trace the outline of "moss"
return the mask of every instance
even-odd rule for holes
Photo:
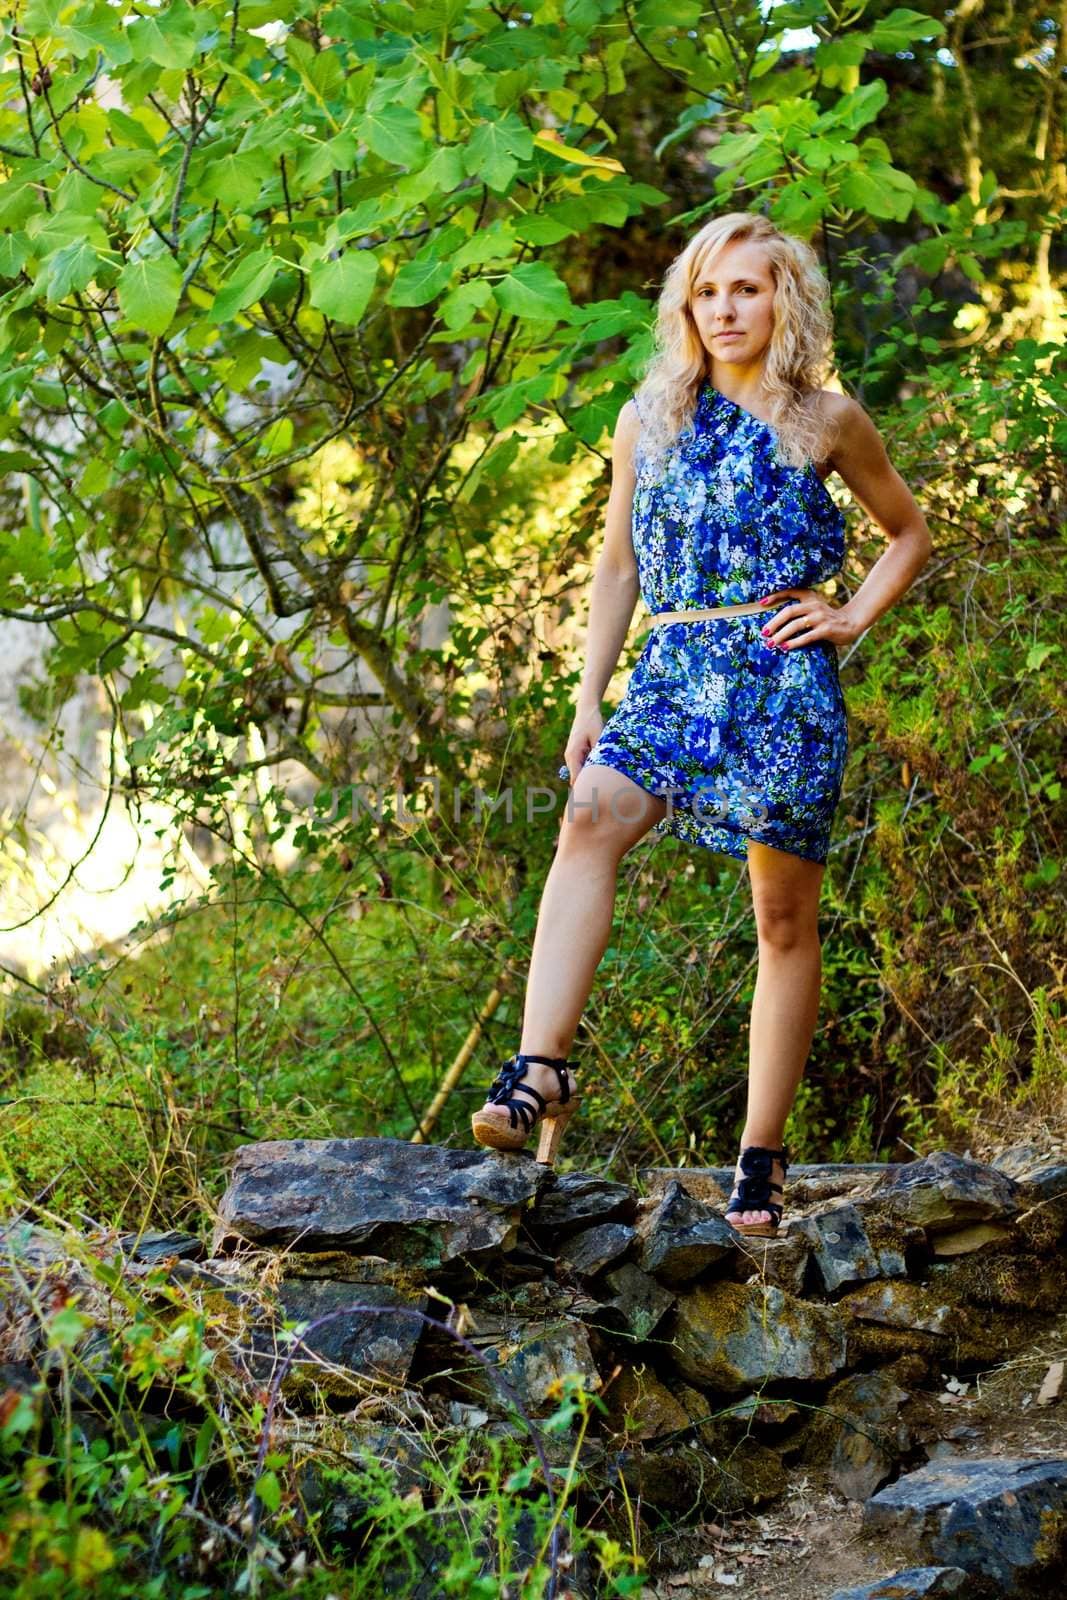
[[[1062,1262],[1045,1262],[1037,1255],[1014,1254],[989,1257],[969,1257],[937,1266],[932,1272],[931,1283],[939,1293],[947,1293],[954,1301],[974,1306],[1054,1312],[1067,1303],[1067,1273]]]
[[[1040,1201],[1020,1216],[1016,1222],[1017,1230],[1031,1249],[1045,1256],[1054,1252],[1067,1231],[1067,1196],[1058,1196],[1053,1199]]]
[[[1040,1530],[1033,1549],[1034,1561],[1037,1566],[1048,1569],[1061,1568],[1067,1557],[1067,1509],[1046,1507],[1042,1509],[1040,1516]]]

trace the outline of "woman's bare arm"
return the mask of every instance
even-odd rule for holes
[[[633,401],[626,401],[617,418],[612,447],[612,482],[606,511],[604,542],[591,585],[585,668],[577,699],[578,710],[598,709],[617,664],[640,592],[637,564],[632,541],[632,507],[635,484],[633,451],[641,426]]]
[[[907,485],[890,461],[879,432],[862,406],[850,397],[824,392],[825,399],[833,404],[837,434],[830,460],[860,505],[883,530],[889,543],[846,604],[836,607],[815,590],[778,590],[764,597],[769,607],[779,606],[763,629],[770,642],[786,650],[822,640],[844,645],[859,637],[908,590],[932,554],[932,539],[924,516]]]
[[[640,430],[640,420],[632,400],[623,405],[616,422],[612,447],[612,479],[605,519],[605,538],[591,585],[586,647],[586,662],[576,702],[575,713],[565,752],[566,765],[572,784],[603,729],[604,719],[599,706],[617,665],[640,590],[638,570],[632,539],[632,507],[635,484],[634,449]]]
[[[890,462],[879,432],[862,406],[850,397],[839,396],[837,407],[840,426],[831,461],[859,504],[887,535],[888,545],[842,610],[846,613],[857,638],[908,590],[932,553],[932,539],[924,516],[906,483]]]

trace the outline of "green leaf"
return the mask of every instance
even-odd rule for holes
[[[157,16],[143,17],[123,30],[130,42],[134,58],[140,60],[149,59],[164,67],[185,69],[196,61],[200,49],[196,34],[196,20],[183,0],[173,0],[168,9]]]
[[[434,299],[447,285],[452,277],[453,267],[451,260],[439,261],[427,256],[406,263],[397,274],[386,297],[389,303],[398,306],[420,306]]]
[[[182,278],[178,264],[169,255],[157,255],[129,262],[118,279],[117,290],[120,305],[124,314],[131,322],[153,334],[162,334],[172,321],[180,299]]]
[[[214,160],[198,184],[198,192],[207,199],[225,201],[229,210],[253,206],[258,198],[263,182],[274,174],[272,160],[263,152],[232,152]]]
[[[258,1497],[269,1511],[277,1511],[281,1501],[281,1488],[276,1473],[269,1470],[263,1472],[256,1481],[256,1493]]]
[[[48,1320],[48,1348],[72,1348],[91,1325],[91,1319],[76,1309],[74,1305],[67,1303]]]
[[[945,33],[945,24],[939,19],[903,8],[896,8],[885,17],[874,23],[870,31],[871,48],[888,53],[894,53],[906,50],[916,40],[929,40]]]
[[[479,124],[467,145],[464,156],[464,163],[467,173],[479,177],[492,189],[501,192],[507,188],[517,171],[519,160],[530,160],[535,148],[531,132],[514,113],[508,113],[504,118]]]
[[[414,168],[424,158],[425,144],[418,115],[404,106],[391,106],[378,111],[365,113],[358,126],[359,135],[366,143],[371,151],[382,159],[396,165]]]
[[[524,320],[535,321],[574,321],[576,308],[572,305],[567,287],[545,262],[533,262],[518,266],[493,288],[493,296],[504,311]]]
[[[0,233],[0,276],[8,278],[17,277],[29,256],[29,249],[25,236],[12,232]]]
[[[133,54],[127,36],[128,30],[123,28],[114,10],[106,5],[99,5],[90,10],[85,7],[80,15],[76,12],[67,26],[55,30],[58,38],[68,45],[76,59],[93,58],[101,50],[110,65],[123,65],[131,61]],[[70,7],[64,6],[63,11],[69,11]]]
[[[93,279],[100,264],[100,258],[88,240],[82,239],[64,246],[52,253],[42,264],[36,280],[39,293],[51,303],[61,303],[71,292],[85,290]]]
[[[454,332],[461,328],[466,327],[473,317],[492,297],[491,285],[485,279],[474,279],[458,286],[445,297],[439,308],[440,314],[449,330]]]
[[[1045,660],[1052,654],[1059,649],[1059,645],[1052,643],[1035,643],[1030,649],[1027,655],[1025,665],[1027,670],[1037,670],[1041,668]]]
[[[242,260],[216,295],[208,315],[213,322],[225,322],[261,298],[274,280],[279,264],[271,251],[263,249],[253,252]]]
[[[351,249],[336,259],[317,262],[310,270],[310,304],[332,320],[354,326],[359,324],[369,302],[378,273],[379,263],[372,250]]]
[[[217,1425],[213,1416],[208,1416],[197,1430],[193,1448],[193,1466],[198,1469],[203,1468],[209,1459],[212,1442],[218,1430]]]

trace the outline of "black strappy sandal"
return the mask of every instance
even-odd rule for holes
[[[563,1058],[549,1058],[534,1054],[516,1054],[505,1062],[499,1074],[491,1085],[486,1104],[472,1115],[472,1129],[475,1139],[482,1145],[501,1150],[522,1149],[534,1127],[539,1121],[542,1126],[535,1160],[548,1165],[553,1164],[563,1130],[579,1103],[573,1075],[574,1064]],[[552,1067],[559,1081],[560,1095],[558,1100],[548,1101],[532,1086],[521,1081],[526,1071],[526,1064],[532,1062]],[[488,1108],[494,1105],[507,1109],[508,1123]],[[530,1096],[535,1105],[515,1097],[520,1093]]]
[[[778,1232],[784,1205],[771,1199],[772,1190],[785,1197],[782,1185],[770,1182],[773,1160],[781,1162],[783,1182],[789,1170],[786,1149],[772,1150],[754,1146],[742,1148],[739,1163],[743,1176],[735,1182],[736,1192],[726,1207],[726,1216],[747,1211],[767,1211],[771,1213],[771,1222],[728,1224],[739,1233],[749,1236],[773,1237]]]

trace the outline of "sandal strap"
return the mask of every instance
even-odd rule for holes
[[[522,1081],[527,1069],[527,1063],[534,1062],[552,1067],[556,1074],[560,1087],[559,1103],[566,1104],[570,1099],[570,1086],[569,1071],[578,1064],[567,1062],[566,1058],[550,1058],[539,1055],[517,1053],[506,1061],[490,1087],[488,1102],[503,1106],[508,1110],[510,1127],[516,1128],[521,1120],[524,1133],[528,1134],[533,1125],[546,1112],[548,1103],[536,1088]],[[529,1095],[539,1108],[536,1114],[533,1106],[514,1097],[520,1093]]]
[[[784,1208],[782,1204],[771,1199],[772,1191],[784,1195],[782,1184],[771,1181],[772,1163],[776,1160],[781,1164],[783,1180],[788,1171],[787,1149],[774,1150],[750,1145],[742,1150],[738,1163],[743,1176],[735,1181],[735,1191],[726,1208],[727,1215],[748,1210],[764,1210],[769,1212],[779,1221]]]

